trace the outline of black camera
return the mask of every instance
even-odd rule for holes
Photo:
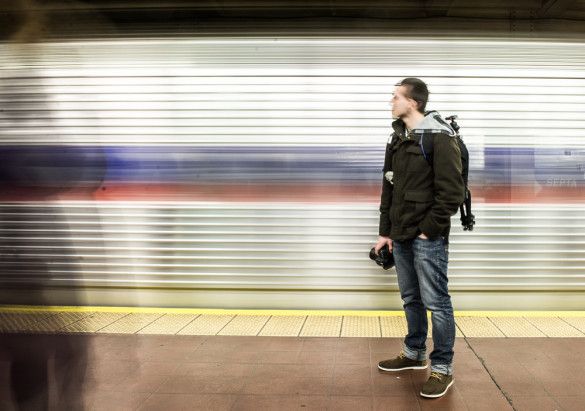
[[[374,261],[385,270],[391,269],[394,265],[394,259],[393,254],[390,250],[387,244],[381,248],[378,254],[375,253],[375,248],[370,249],[369,258]]]

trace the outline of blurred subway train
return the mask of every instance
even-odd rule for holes
[[[470,181],[476,225],[474,232],[463,231],[455,214],[450,242],[450,287],[456,309],[582,309],[585,289],[585,58],[583,42],[463,38],[325,37],[192,37],[75,39],[0,43],[0,302],[32,304],[312,309],[384,309],[401,307],[395,270],[385,271],[368,260],[368,251],[376,241],[384,149],[391,130],[390,98],[396,81],[408,76],[420,77],[428,83],[431,94],[428,107],[446,116],[458,114],[463,139],[470,151]]]

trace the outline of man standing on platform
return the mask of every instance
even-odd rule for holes
[[[453,384],[453,349],[455,337],[455,325],[452,304],[448,289],[447,267],[448,263],[448,238],[450,227],[450,217],[455,214],[464,197],[461,155],[454,130],[435,112],[424,113],[429,94],[426,84],[418,78],[406,78],[396,85],[391,102],[394,131],[386,147],[380,211],[379,238],[375,248],[377,254],[386,244],[393,253],[401,296],[408,326],[408,333],[405,338],[402,351],[396,358],[379,362],[378,368],[383,371],[427,369],[426,346],[428,328],[427,309],[432,312],[433,340],[433,350],[430,355],[431,375],[419,394],[424,397],[435,398],[443,396]]]

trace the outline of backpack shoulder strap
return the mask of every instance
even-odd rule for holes
[[[457,139],[458,145],[461,153],[462,167],[462,174],[464,181],[464,182],[466,189],[468,185],[469,163],[469,152],[465,144],[462,139],[458,136]]]
[[[418,144],[420,148],[425,159],[428,163],[431,168],[433,167],[434,140],[433,134],[422,133],[419,136]]]
[[[424,133],[419,136],[418,144],[422,152],[424,157],[432,168],[433,165],[434,145],[434,140],[435,136],[432,134],[424,134]],[[451,138],[455,138],[461,151],[462,159],[468,160],[469,154],[467,149],[462,139],[458,136],[449,136],[445,135],[446,137]]]

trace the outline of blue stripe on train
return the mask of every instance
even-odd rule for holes
[[[0,183],[24,186],[97,186],[104,181],[126,183],[138,182],[185,183],[210,182],[229,183],[327,182],[334,183],[379,183],[383,164],[383,146],[327,146],[323,147],[307,146],[282,147],[252,146],[219,147],[211,146],[48,146],[5,146],[0,148]],[[547,148],[484,148],[470,147],[470,181],[474,184],[488,185],[546,183],[554,182],[569,185],[584,185],[585,163],[585,149]]]

